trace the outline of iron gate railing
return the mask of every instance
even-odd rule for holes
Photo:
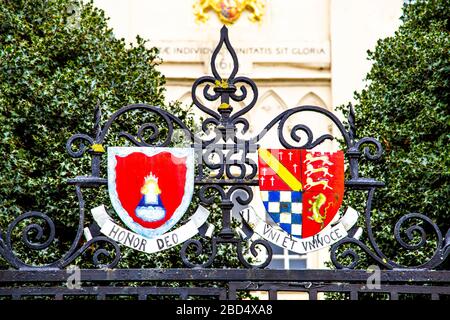
[[[378,160],[382,155],[382,145],[371,137],[357,139],[355,135],[354,112],[350,109],[347,129],[334,114],[323,108],[315,106],[300,106],[287,110],[271,120],[262,132],[248,140],[241,135],[248,132],[250,124],[243,116],[254,107],[258,98],[258,89],[251,79],[237,75],[238,63],[236,54],[229,41],[227,28],[222,27],[220,41],[211,58],[212,76],[201,77],[194,82],[192,89],[193,104],[210,117],[201,122],[202,133],[209,134],[210,126],[214,127],[215,136],[209,139],[193,133],[179,118],[159,108],[143,104],[125,106],[112,115],[105,124],[101,125],[101,112],[98,106],[95,112],[94,136],[76,134],[68,140],[66,147],[70,156],[78,158],[89,152],[91,158],[91,175],[68,180],[74,186],[79,202],[79,222],[76,235],[69,250],[59,260],[44,266],[36,266],[23,261],[14,250],[12,235],[18,224],[31,219],[42,219],[47,227],[31,222],[22,230],[22,242],[31,250],[45,251],[55,239],[55,224],[46,214],[32,211],[22,214],[11,222],[6,231],[0,231],[0,254],[10,265],[10,270],[0,270],[0,296],[18,299],[25,297],[47,296],[56,299],[78,296],[93,297],[100,300],[112,296],[130,296],[142,299],[153,297],[176,297],[184,299],[193,296],[205,296],[223,299],[236,299],[239,292],[252,291],[267,291],[270,299],[276,299],[279,291],[307,292],[309,299],[318,299],[319,293],[332,292],[342,293],[349,299],[357,299],[366,293],[386,294],[389,299],[398,299],[400,294],[420,294],[435,299],[450,295],[450,270],[437,270],[448,257],[450,250],[450,236],[448,231],[445,240],[436,224],[424,215],[416,213],[406,214],[395,224],[394,238],[405,250],[420,250],[427,242],[427,231],[431,230],[436,240],[435,249],[430,259],[416,266],[401,266],[385,256],[377,244],[371,225],[372,200],[376,189],[384,185],[381,181],[359,176],[359,159]],[[180,255],[186,269],[115,269],[121,257],[119,245],[109,238],[96,233],[92,239],[84,242],[85,208],[83,189],[106,185],[108,180],[101,175],[104,141],[118,117],[137,110],[158,115],[166,129],[164,138],[156,123],[143,123],[134,135],[123,131],[118,134],[136,146],[167,146],[173,142],[175,128],[181,128],[197,154],[195,183],[199,188],[198,197],[204,206],[215,203],[208,191],[217,192],[220,198],[221,230],[208,240],[189,239],[180,249]],[[252,187],[258,185],[256,163],[250,158],[259,148],[258,142],[276,125],[279,142],[285,148],[311,149],[334,137],[327,133],[315,138],[311,128],[303,124],[297,124],[290,131],[290,137],[297,145],[291,144],[285,134],[287,121],[292,116],[304,112],[314,112],[326,117],[337,128],[345,146],[345,153],[348,160],[350,179],[345,181],[346,190],[364,190],[367,194],[366,208],[363,216],[368,245],[355,237],[356,226],[349,231],[349,235],[330,248],[331,260],[337,270],[275,270],[265,269],[272,259],[272,248],[266,240],[260,239],[251,243],[250,251],[253,256],[258,256],[257,246],[265,247],[265,257],[258,260],[259,264],[250,261],[244,252],[245,242],[236,232],[231,223],[231,214],[236,202],[241,205],[249,204],[253,197]],[[93,263],[101,269],[80,269],[79,276],[83,283],[82,288],[68,288],[65,284],[68,278],[67,267],[94,244],[102,245],[93,254]],[[233,244],[244,269],[210,269],[220,244]],[[380,273],[381,288],[367,287],[368,272],[356,269],[360,257],[358,251],[352,248],[342,249],[349,244],[355,245],[383,269]],[[229,77],[223,80],[216,69],[216,59],[223,45],[232,57],[233,68]],[[197,263],[190,260],[189,249],[195,249],[197,254],[204,252],[204,241],[208,241],[211,248],[206,262]],[[203,87],[203,98],[210,102],[221,101],[216,112],[201,103],[196,90]],[[250,101],[242,108],[234,112],[230,102]],[[402,238],[403,227],[412,221],[419,221],[405,230],[407,241]],[[153,133],[146,142],[144,131],[150,129]],[[232,196],[238,190],[245,193],[233,200]],[[100,264],[100,258],[110,258],[108,264]],[[211,154],[219,158],[219,164],[210,160]],[[72,149],[79,141],[83,142],[77,150]],[[177,283],[176,287],[167,284],[172,282]]]

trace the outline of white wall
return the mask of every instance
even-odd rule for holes
[[[363,79],[371,67],[371,63],[367,59],[367,50],[373,50],[378,39],[393,35],[399,25],[403,0],[331,0],[330,14],[331,53],[332,61],[331,73],[332,85],[332,104],[335,107],[341,104],[345,104],[353,100],[353,91],[362,89],[364,85]]]

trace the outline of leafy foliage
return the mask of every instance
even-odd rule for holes
[[[31,210],[43,211],[56,222],[56,241],[46,250],[35,253],[19,244],[16,250],[26,262],[36,265],[48,263],[57,260],[73,241],[78,223],[78,200],[75,195],[75,187],[67,185],[67,179],[90,173],[90,156],[86,155],[81,159],[71,159],[65,149],[66,140],[76,132],[92,134],[94,106],[99,102],[103,112],[102,122],[122,106],[134,103],[144,103],[158,106],[164,103],[164,76],[155,68],[157,61],[157,48],[147,48],[144,40],[138,37],[136,45],[127,45],[123,39],[116,39],[108,25],[104,12],[94,7],[92,2],[82,4],[67,0],[33,1],[19,0],[15,1],[0,0],[0,153],[2,157],[0,168],[0,230],[6,230],[9,223],[18,215]],[[122,259],[118,267],[180,267],[179,247],[155,255],[142,254],[122,247]],[[102,203],[109,204],[106,187],[99,190],[91,190],[85,195],[87,218],[89,224],[89,209]],[[180,118],[188,127],[194,128],[192,113],[175,103],[164,108]],[[159,120],[145,115],[133,114],[124,117],[120,125],[135,129],[146,120]],[[220,259],[227,259],[229,266],[237,263],[226,249],[219,252]],[[117,137],[110,137],[107,145],[124,145]],[[217,204],[212,210],[215,214],[212,219],[218,220]],[[80,259],[76,263],[85,267],[87,259]],[[20,244],[20,233],[16,232],[14,239]],[[0,259],[0,265],[6,267],[6,262]]]
[[[382,143],[384,150],[382,160],[377,163],[365,163],[362,169],[362,176],[375,178],[386,183],[386,187],[376,191],[373,207],[373,222],[376,239],[382,250],[389,258],[398,263],[413,266],[427,261],[435,248],[436,237],[428,237],[428,245],[419,250],[408,251],[401,248],[394,240],[394,226],[400,217],[409,212],[417,212],[425,214],[437,223],[444,235],[450,226],[449,212],[450,186],[450,125],[449,106],[450,84],[450,29],[450,8],[448,0],[420,0],[404,6],[402,24],[394,36],[379,40],[374,51],[367,54],[373,65],[366,78],[367,82],[365,89],[356,94],[356,129],[359,137],[372,136],[376,138]],[[351,196],[347,204],[357,208],[361,201],[361,193]],[[365,261],[361,267],[371,265],[374,261]],[[408,237],[403,233],[403,239],[408,242]],[[434,231],[426,228],[431,236]],[[415,243],[417,238],[409,242]]]

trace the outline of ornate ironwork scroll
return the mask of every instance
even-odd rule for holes
[[[381,144],[372,137],[356,138],[355,115],[351,105],[348,120],[348,130],[333,112],[320,107],[305,105],[286,110],[270,121],[262,132],[251,138],[243,138],[249,131],[250,123],[243,116],[255,106],[258,98],[258,88],[250,78],[237,76],[239,66],[236,54],[229,40],[227,27],[222,27],[220,40],[212,55],[211,62],[212,76],[205,76],[196,80],[192,87],[192,99],[195,106],[209,116],[201,124],[201,132],[195,134],[177,117],[161,108],[144,104],[126,105],[110,116],[106,123],[102,124],[100,106],[95,108],[93,135],[75,134],[67,142],[66,148],[70,156],[78,158],[88,154],[92,158],[90,175],[72,178],[69,183],[74,185],[79,204],[79,219],[76,235],[70,248],[60,259],[45,266],[36,266],[20,259],[15,252],[12,234],[23,222],[40,220],[44,225],[32,221],[23,227],[21,240],[30,250],[44,251],[55,239],[55,223],[43,212],[27,212],[14,219],[5,231],[0,231],[0,254],[14,269],[29,270],[60,269],[66,267],[89,248],[94,248],[93,263],[100,267],[114,268],[121,258],[119,244],[104,236],[97,235],[85,242],[82,237],[85,226],[85,204],[83,197],[83,189],[106,185],[108,180],[101,174],[102,159],[105,155],[105,141],[114,124],[136,110],[144,112],[150,120],[140,125],[136,132],[120,131],[117,135],[135,146],[152,146],[165,147],[174,142],[176,128],[181,130],[197,154],[195,185],[199,187],[198,197],[204,206],[212,205],[218,197],[221,214],[221,229],[208,240],[190,239],[183,244],[180,251],[181,259],[188,268],[205,268],[211,266],[217,254],[218,246],[225,244],[234,244],[240,262],[247,268],[266,268],[272,259],[272,248],[266,240],[261,239],[251,242],[249,250],[252,256],[259,259],[257,264],[247,260],[248,256],[244,252],[246,241],[242,239],[232,225],[231,213],[235,204],[248,205],[253,198],[252,186],[258,186],[257,165],[250,156],[258,151],[260,140],[271,130],[277,131],[279,141],[284,148],[312,149],[325,141],[336,139],[328,133],[315,137],[311,128],[303,124],[297,124],[290,131],[290,138],[285,136],[288,120],[295,115],[310,112],[318,113],[333,123],[343,141],[345,154],[348,160],[349,179],[344,182],[347,190],[363,190],[368,194],[363,218],[368,244],[355,238],[356,227],[350,230],[349,235],[331,247],[331,262],[339,269],[356,269],[360,256],[355,249],[339,250],[347,245],[355,245],[376,263],[386,269],[410,268],[415,269],[435,269],[447,259],[450,251],[449,233],[444,237],[434,222],[424,215],[417,213],[410,213],[399,219],[395,226],[394,237],[401,247],[407,250],[419,250],[428,242],[427,231],[431,231],[436,237],[434,254],[427,262],[413,266],[402,266],[385,256],[378,245],[371,224],[372,203],[376,189],[383,186],[382,182],[360,176],[359,163],[362,158],[371,161],[379,160],[383,152]],[[233,67],[228,77],[221,76],[216,67],[216,59],[223,48],[232,56]],[[190,260],[188,252],[204,253],[208,256],[207,262],[197,263]],[[417,223],[407,228],[403,234],[403,227],[413,220],[425,223],[428,229]],[[258,246],[265,248],[265,257],[258,257]],[[212,105],[208,106],[202,103],[199,95]],[[110,259],[106,265],[99,262],[105,258]],[[243,107],[235,107],[240,102],[247,102]],[[346,258],[351,258],[349,263],[341,262]],[[240,195],[234,198],[235,191],[240,191]],[[210,250],[205,252],[207,243]]]

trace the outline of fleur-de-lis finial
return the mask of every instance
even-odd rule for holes
[[[212,76],[204,76],[197,79],[194,83],[192,89],[192,98],[195,105],[204,112],[214,117],[208,123],[215,123],[222,132],[230,132],[234,133],[236,129],[236,123],[243,123],[245,128],[249,127],[248,121],[240,117],[250,110],[255,105],[258,95],[258,91],[256,85],[251,79],[241,76],[236,77],[239,67],[239,65],[236,53],[230,42],[228,35],[228,29],[225,25],[221,28],[220,35],[220,39],[212,54],[210,64],[211,66]],[[219,74],[216,65],[217,58],[224,46],[232,59],[232,68],[228,77]],[[197,97],[196,89],[203,84],[205,84],[203,91],[204,98],[209,101],[216,101],[220,99],[219,105],[215,111],[205,106]],[[253,95],[251,101],[243,108],[233,113],[232,101],[240,102],[246,99],[248,92],[249,87]],[[212,87],[214,93],[209,92]]]

